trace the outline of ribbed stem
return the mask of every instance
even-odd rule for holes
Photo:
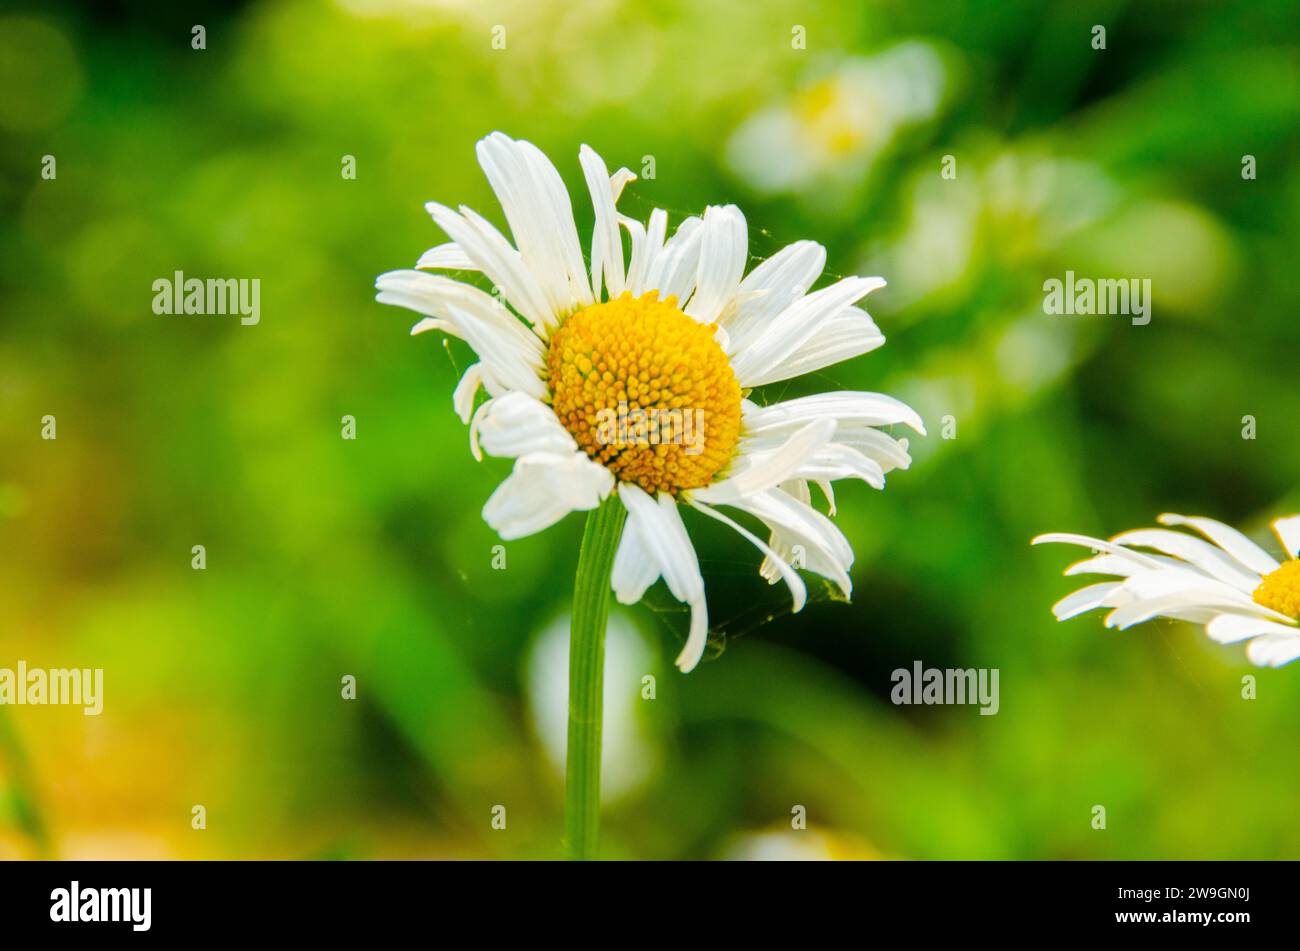
[[[576,575],[571,628],[569,671],[569,713],[567,755],[565,821],[566,841],[570,857],[579,861],[596,857],[599,828],[605,634],[609,610],[611,570],[627,511],[621,501],[613,494],[588,515]]]

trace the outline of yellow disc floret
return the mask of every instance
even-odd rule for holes
[[[1293,559],[1282,563],[1278,569],[1265,576],[1260,585],[1253,593],[1253,599],[1257,604],[1277,611],[1290,617],[1300,619],[1300,559]]]
[[[703,325],[681,311],[674,295],[661,300],[655,291],[635,299],[628,292],[614,300],[589,306],[568,316],[550,338],[546,359],[554,412],[579,445],[593,459],[607,467],[619,481],[635,483],[648,492],[676,492],[706,486],[731,458],[740,433],[741,389],[724,351],[714,337],[716,325]]]

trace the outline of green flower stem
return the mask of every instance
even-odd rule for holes
[[[569,712],[567,754],[565,824],[567,846],[571,859],[588,860],[596,856],[599,830],[605,636],[611,590],[610,581],[614,558],[627,512],[621,500],[613,494],[588,515],[577,568],[571,627],[569,670]]]

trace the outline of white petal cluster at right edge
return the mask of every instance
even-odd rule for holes
[[[1296,619],[1255,602],[1253,595],[1265,577],[1281,568],[1279,562],[1237,529],[1209,518],[1166,514],[1159,517],[1160,524],[1194,529],[1204,538],[1168,528],[1137,529],[1106,540],[1062,532],[1038,536],[1032,543],[1069,543],[1093,550],[1093,556],[1069,566],[1065,575],[1092,574],[1109,575],[1120,579],[1088,585],[1063,599],[1052,608],[1059,621],[1099,608],[1111,609],[1105,620],[1106,626],[1123,629],[1159,616],[1205,625],[1206,634],[1219,643],[1247,642],[1248,659],[1258,666],[1281,666],[1300,658],[1300,629]],[[1299,515],[1275,520],[1272,526],[1288,556],[1300,559],[1300,519]]]

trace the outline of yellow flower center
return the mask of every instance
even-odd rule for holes
[[[589,457],[607,467],[619,481],[635,483],[649,493],[678,491],[706,486],[730,459],[740,436],[741,389],[724,351],[713,336],[717,325],[703,325],[681,311],[674,296],[660,300],[654,291],[635,299],[627,291],[617,299],[587,307],[567,317],[551,337],[546,357],[555,414]]]
[[[1282,563],[1278,569],[1265,576],[1260,585],[1253,593],[1253,599],[1258,604],[1294,618],[1300,619],[1300,559],[1294,559]]]

